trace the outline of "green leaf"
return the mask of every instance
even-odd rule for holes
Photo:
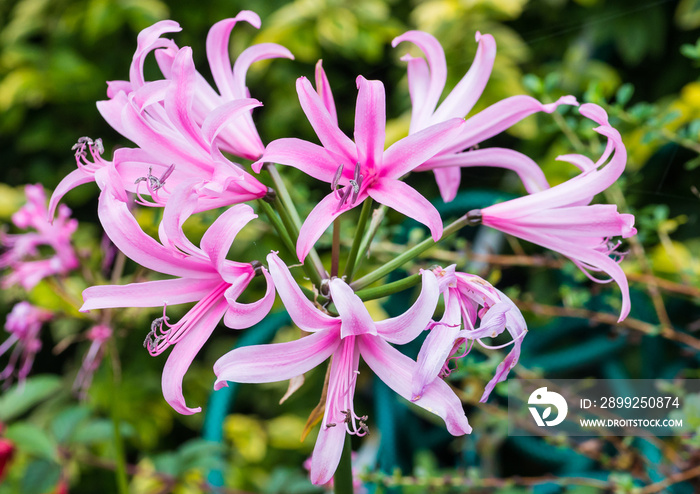
[[[21,415],[36,405],[52,396],[55,392],[61,388],[61,380],[58,376],[44,375],[39,375],[27,379],[24,383],[15,385],[7,392],[0,397],[0,421],[7,422]]]
[[[113,424],[111,420],[107,419],[96,419],[78,427],[71,438],[72,442],[83,444],[91,444],[101,442],[112,441],[114,435]],[[134,430],[132,426],[122,422],[120,425],[120,431],[123,437],[128,437],[133,436]]]
[[[17,423],[8,427],[5,436],[17,445],[18,450],[37,457],[57,461],[58,459],[57,448],[57,444],[54,439],[47,434],[44,430],[35,425],[27,423]]]
[[[692,60],[700,60],[700,43],[695,45],[689,44],[685,44],[681,45],[680,50],[681,54],[686,57]]]
[[[55,417],[51,424],[51,429],[58,442],[61,443],[67,442],[80,423],[90,415],[90,411],[88,408],[81,406],[77,406],[64,410]]]
[[[634,91],[634,87],[631,83],[626,83],[619,87],[616,93],[616,102],[621,106],[626,105],[630,100],[633,95]]]
[[[542,80],[537,76],[533,74],[526,74],[523,78],[522,82],[524,87],[531,93],[535,95],[541,95],[544,89],[544,84]]]
[[[38,460],[30,463],[26,468],[22,482],[22,488],[21,492],[24,494],[41,494],[52,491],[54,486],[58,483],[61,473],[61,466],[54,462],[45,460]]]
[[[690,171],[700,166],[700,156],[696,156],[696,157],[686,162],[684,165],[685,170]]]

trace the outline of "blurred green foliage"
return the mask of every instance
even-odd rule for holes
[[[242,9],[254,9],[262,16],[262,30],[236,26],[231,47],[233,57],[251,43],[278,42],[294,52],[296,61],[276,60],[255,65],[247,78],[253,96],[266,104],[256,115],[265,142],[285,135],[316,139],[296,100],[293,83],[301,74],[312,78],[314,62],[321,57],[335,94],[342,129],[352,133],[357,74],[384,81],[387,88],[389,141],[405,136],[408,128],[409,104],[404,63],[398,60],[408,47],[390,48],[391,38],[411,28],[432,32],[447,50],[448,88],[457,83],[473,61],[476,31],[494,34],[499,50],[491,79],[474,112],[510,95],[527,93],[548,103],[565,94],[605,106],[629,151],[628,171],[607,200],[636,215],[639,233],[624,266],[633,287],[633,320],[654,327],[654,334],[578,318],[526,312],[530,327],[520,368],[548,377],[611,376],[622,368],[626,377],[698,377],[698,349],[658,335],[664,326],[695,339],[700,328],[700,191],[700,39],[700,2],[644,0],[340,0],[168,2],[157,0],[6,0],[0,4],[0,215],[4,223],[22,203],[22,184],[40,182],[51,188],[75,166],[70,148],[79,136],[103,137],[107,151],[130,144],[103,122],[94,103],[106,97],[106,81],[126,79],[138,32],[159,19],[172,18],[184,27],[174,38],[180,46],[192,45],[197,66],[208,78],[204,46],[208,27]],[[141,347],[146,329],[158,312],[130,309],[115,313],[119,348],[97,373],[87,399],[80,404],[68,392],[88,343],[77,337],[89,324],[88,316],[77,313],[84,287],[107,278],[87,281],[78,272],[62,281],[62,291],[52,282],[40,283],[29,296],[34,303],[59,312],[25,388],[4,390],[0,399],[0,420],[8,425],[3,434],[18,446],[0,493],[42,494],[67,481],[72,493],[113,492],[114,453],[112,413],[116,413],[127,445],[132,493],[212,492],[210,472],[220,472],[227,488],[269,493],[321,491],[310,484],[301,465],[311,450],[314,433],[303,442],[298,439],[323,384],[322,372],[310,373],[304,386],[281,406],[286,384],[241,387],[219,444],[200,439],[204,416],[177,416],[160,397],[160,375],[164,358],[150,358]],[[366,460],[364,476],[380,492],[427,492],[462,492],[463,487],[449,488],[449,478],[469,479],[499,494],[530,492],[531,488],[514,484],[518,479],[551,473],[563,479],[575,476],[606,482],[616,492],[632,492],[641,480],[647,483],[700,460],[698,433],[669,441],[659,459],[638,443],[626,444],[596,440],[588,444],[537,438],[527,442],[506,437],[504,389],[499,386],[488,405],[477,405],[480,391],[502,357],[475,353],[462,361],[451,381],[463,392],[474,435],[456,440],[428,428],[426,418],[404,413],[404,404],[380,401],[368,380],[356,408],[381,414],[380,402],[395,414],[399,448],[387,451],[391,423],[363,442],[361,454],[380,456],[380,469]],[[560,270],[514,263],[493,265],[488,279],[528,303],[614,313],[618,292],[592,285],[570,263]],[[559,155],[581,151],[597,157],[601,146],[590,126],[570,110],[533,117],[487,144],[518,149],[539,162],[553,185],[572,177],[577,171],[554,160]],[[85,263],[98,273],[102,257],[95,209],[96,187],[86,184],[65,198],[81,222],[76,242]],[[191,402],[205,403],[212,387],[211,363],[233,345],[233,333],[225,328],[194,364],[185,381],[185,394]],[[478,189],[508,188],[511,193],[524,193],[509,174],[479,170],[463,170],[464,198]],[[237,260],[259,259],[276,246],[275,236],[268,230],[247,232],[234,248]],[[300,180],[297,170],[284,170],[303,216],[323,193],[319,185]],[[443,263],[466,263],[474,237],[457,238],[434,257]],[[393,216],[375,243],[378,258],[395,255],[381,249],[403,229],[400,216]],[[512,241],[501,250],[526,258],[553,261],[531,247]],[[3,314],[26,294],[11,288],[0,295]],[[211,220],[203,215],[188,223],[188,233],[195,242]],[[154,235],[158,212],[142,210],[138,221]],[[145,273],[128,262],[124,282],[142,279]],[[700,490],[694,479],[667,492],[683,494]],[[602,492],[597,487],[571,484],[566,493]],[[685,417],[697,415],[696,396],[682,410]],[[544,481],[537,492],[563,492]],[[118,387],[109,367],[122,371]],[[392,298],[386,311],[403,303]]]

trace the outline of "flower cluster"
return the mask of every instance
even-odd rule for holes
[[[0,380],[9,383],[12,376],[16,376],[19,381],[23,381],[29,373],[37,353],[41,350],[42,344],[40,333],[43,323],[51,319],[53,313],[34,306],[24,301],[16,304],[8,315],[5,324],[5,329],[11,336],[0,345],[0,357],[14,346],[9,362],[0,373]]]
[[[67,206],[61,205],[53,222],[49,224],[45,193],[42,186],[37,184],[25,186],[27,203],[12,216],[12,221],[17,228],[25,230],[30,229],[35,230],[18,234],[9,234],[0,230],[0,245],[7,250],[0,256],[0,269],[7,268],[9,272],[1,283],[3,288],[18,284],[28,291],[32,289],[44,278],[55,275],[64,275],[78,266],[79,262],[71,243],[71,237],[78,225],[77,221],[70,218],[71,212]],[[40,250],[40,246],[47,246],[53,249],[53,255],[45,259]]]
[[[399,395],[443,419],[450,434],[460,435],[472,432],[460,399],[443,379],[449,372],[449,361],[469,352],[475,340],[487,348],[497,348],[481,341],[508,331],[512,348],[486,386],[482,402],[516,364],[527,328],[523,316],[508,297],[479,277],[458,271],[456,265],[420,270],[420,295],[405,313],[385,320],[374,320],[359,294],[353,271],[371,202],[379,203],[426,226],[435,243],[443,238],[443,220],[433,204],[403,179],[409,173],[433,170],[444,201],[455,198],[462,167],[485,166],[506,168],[519,174],[528,196],[466,213],[455,227],[482,224],[562,253],[587,273],[601,271],[617,282],[622,292],[621,320],[629,311],[628,288],[613,237],[634,235],[633,216],[618,213],[614,205],[590,204],[594,196],[612,184],[622,173],[626,160],[624,144],[600,107],[582,104],[580,114],[596,123],[595,131],[608,140],[604,154],[595,162],[579,154],[559,157],[579,167],[581,174],[551,189],[540,167],[529,157],[508,149],[475,147],[535,112],[551,113],[559,107],[578,105],[571,95],[545,105],[528,96],[513,96],[466,118],[486,86],[495,59],[496,43],[492,35],[477,33],[478,50],[472,67],[439,105],[448,72],[440,43],[428,33],[410,31],[394,39],[394,46],[407,41],[417,46],[426,58],[406,55],[412,112],[408,135],[387,147],[384,83],[358,76],[353,139],[340,130],[333,92],[320,60],[316,67],[315,84],[301,76],[296,83],[299,102],[320,144],[288,136],[264,145],[255,127],[252,111],[262,103],[252,98],[244,80],[250,64],[267,58],[294,58],[286,48],[272,43],[249,46],[232,65],[227,51],[232,30],[239,21],[260,27],[258,15],[248,11],[213,25],[206,40],[206,55],[216,88],[211,87],[195,67],[190,47],[180,47],[164,35],[181,30],[174,21],[161,21],[141,32],[127,80],[109,82],[108,99],[98,103],[98,110],[113,128],[134,143],[134,147],[116,149],[111,160],[105,160],[102,140],[82,137],[74,148],[78,168],[61,181],[50,202],[52,216],[61,198],[72,188],[94,180],[100,189],[98,216],[107,235],[123,254],[146,269],[172,277],[123,285],[97,285],[84,290],[82,311],[120,307],[163,307],[163,311],[144,332],[144,346],[153,356],[173,347],[161,374],[164,398],[181,414],[201,411],[186,405],[182,384],[187,369],[220,322],[233,329],[249,328],[269,314],[277,295],[293,321],[306,336],[290,342],[243,347],[223,355],[214,365],[217,389],[231,381],[257,383],[294,379],[330,359],[323,417],[310,468],[313,483],[329,483],[340,460],[347,434],[366,435],[370,419],[355,409],[353,397],[362,362]],[[237,262],[226,258],[238,232],[259,220],[250,202],[267,214],[288,253],[271,252],[264,262]],[[338,240],[333,241],[333,266],[325,268],[315,250],[317,242],[331,224],[359,205],[363,211],[344,276],[338,272]],[[274,164],[289,166],[330,185],[330,191],[301,222]],[[186,235],[182,225],[195,213],[219,209],[197,246]],[[138,206],[163,208],[157,240],[143,231],[133,212]],[[266,293],[250,304],[239,301],[249,284],[257,276],[266,278]],[[314,286],[310,290],[294,277],[287,254],[297,257]],[[428,332],[416,361],[396,349]],[[162,76],[150,82],[144,78],[144,62],[153,53]],[[177,323],[169,319],[167,306],[195,303]],[[91,368],[104,335],[94,335]],[[270,190],[256,176],[266,171],[275,186]],[[250,167],[231,161],[238,158],[253,161]],[[445,304],[442,316],[435,320],[440,300]],[[64,223],[62,208],[54,225]]]

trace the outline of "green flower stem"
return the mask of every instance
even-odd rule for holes
[[[356,292],[356,294],[361,300],[366,301],[377,299],[408,289],[420,283],[422,276],[418,273],[409,276],[400,280],[377,287],[367,288]]]
[[[282,222],[270,204],[261,199],[257,201],[260,207],[265,213],[275,229],[280,236],[285,246],[291,254],[295,254],[295,246]]]
[[[351,444],[350,437],[345,437],[344,446],[338,466],[334,475],[334,494],[353,494],[354,490],[353,485],[351,452]]]
[[[115,474],[118,494],[129,494],[127,471],[123,440],[120,429],[120,422],[118,410],[120,403],[119,395],[120,383],[119,372],[115,365],[112,366],[114,386],[112,394],[111,413],[111,418],[113,426],[113,432],[115,459]],[[111,346],[114,350],[115,345]]]
[[[439,242],[444,240],[468,224],[466,214],[444,228],[442,237],[436,242],[430,237],[421,242],[376,270],[355,281],[350,285],[356,292],[365,288],[397,269],[435,245]]]
[[[269,163],[264,166],[272,178],[277,193],[281,199],[282,202],[288,210],[291,218],[297,229],[297,234],[301,224],[301,220],[296,209],[289,193],[275,165],[271,163]]]
[[[339,272],[340,240],[340,218],[338,217],[333,221],[332,254],[331,271],[330,273],[331,277],[337,277]]]
[[[290,232],[295,240],[298,238],[299,233],[302,223],[292,199],[281,176],[273,163],[268,163],[264,166],[272,179],[277,196],[282,207],[279,209],[280,217],[283,214],[281,210],[283,208],[288,215]],[[325,277],[325,269],[321,260],[316,250],[312,248],[308,255],[320,279]],[[313,282],[320,286],[320,283]]]
[[[372,198],[367,198],[364,202],[362,207],[355,234],[344,272],[347,284],[351,282],[356,266],[356,261],[362,242],[368,219],[369,219],[372,208]]]
[[[270,220],[273,226],[280,236],[283,242],[292,255],[296,257],[296,251],[294,242],[289,235],[289,231],[277,215],[271,205],[263,200],[258,200],[259,204]],[[308,256],[303,265],[303,268],[307,276],[311,279],[313,283],[319,286],[321,279],[309,260]]]
[[[288,209],[283,204],[280,200],[279,196],[276,196],[274,203],[287,232],[291,234],[293,244],[295,244],[298,237],[298,230],[294,224]],[[312,257],[308,255],[304,262],[305,270],[307,275],[316,286],[320,288],[324,271],[320,271],[314,266]],[[292,248],[292,252],[296,257],[296,248]]]
[[[383,205],[374,210],[370,223],[369,228],[366,230],[359,248],[355,262],[355,270],[359,269],[366,254],[368,253],[370,245],[375,235],[383,220],[387,210],[387,206]]]

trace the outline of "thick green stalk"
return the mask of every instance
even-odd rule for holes
[[[348,258],[345,269],[345,277],[347,283],[351,283],[356,266],[356,261],[363,238],[365,229],[372,210],[372,199],[368,197],[364,202],[361,211],[350,252]]]
[[[121,387],[118,370],[112,365],[114,386],[112,394],[111,413],[111,418],[113,425],[113,439],[115,458],[115,474],[118,494],[129,494],[127,471],[123,440],[120,428],[120,422],[118,408],[120,404],[119,396],[119,391]],[[113,350],[116,345],[112,345]]]
[[[351,444],[350,437],[345,437],[343,449],[339,463],[333,478],[334,482],[334,494],[354,494],[352,471],[351,450]]]
[[[438,243],[469,224],[466,214],[444,228],[442,237],[436,242],[430,237],[426,239],[384,265],[372,272],[357,280],[350,285],[356,292],[365,288],[397,269],[409,261],[415,258]]]
[[[281,199],[282,202],[288,210],[291,217],[297,229],[297,233],[301,224],[301,220],[296,209],[289,193],[275,165],[269,162],[265,167],[272,179],[277,193]]]
[[[281,238],[283,242],[291,254],[295,254],[295,248],[294,243],[279,217],[278,217],[270,204],[261,199],[257,201],[260,207],[265,213],[273,226]]]
[[[340,242],[340,219],[338,216],[333,222],[332,252],[331,271],[330,273],[331,277],[337,277],[339,270]]]
[[[414,274],[392,283],[384,284],[378,287],[368,288],[357,291],[356,294],[361,300],[366,301],[377,299],[408,289],[420,283],[422,277],[421,274]]]
[[[284,244],[289,250],[292,255],[296,256],[296,251],[294,242],[290,237],[289,232],[284,223],[277,215],[272,207],[268,203],[263,200],[259,200],[259,204],[270,220],[272,224],[282,239]],[[312,282],[318,286],[320,286],[321,279],[308,257],[303,264],[303,268],[306,274]]]
[[[380,205],[372,214],[372,216],[369,227],[365,232],[356,257],[355,264],[356,271],[361,266],[363,259],[368,251],[371,243],[385,216],[387,209],[388,209],[386,205]]]
[[[267,163],[265,166],[273,182],[281,205],[287,211],[291,227],[290,232],[293,236],[295,240],[297,240],[302,223],[292,199],[281,176],[273,163]],[[312,248],[308,255],[320,278],[325,278],[325,269],[321,260],[316,250]]]

